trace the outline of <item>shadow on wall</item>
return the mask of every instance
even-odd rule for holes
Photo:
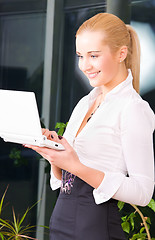
[[[8,67],[1,66],[0,69],[0,88],[4,89],[17,90],[24,90],[27,86],[27,70],[26,68]]]
[[[155,89],[152,90],[143,95],[142,96],[143,99],[147,101],[150,105],[150,106],[155,113]]]

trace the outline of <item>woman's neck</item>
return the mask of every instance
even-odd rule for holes
[[[125,63],[120,63],[123,65],[119,67],[121,68],[119,68],[117,73],[113,80],[108,84],[107,85],[103,85],[100,87],[102,94],[102,101],[103,101],[107,93],[109,92],[118,85],[122,82],[125,81],[128,75],[128,71],[125,66]]]

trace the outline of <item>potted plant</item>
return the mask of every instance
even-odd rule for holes
[[[28,207],[23,216],[20,217],[16,217],[16,215],[13,208],[13,211],[12,209],[13,217],[13,221],[7,220],[2,217],[2,212],[4,200],[8,187],[7,187],[1,199],[0,204],[0,236],[2,240],[21,240],[26,239],[24,240],[33,239],[38,240],[29,236],[29,235],[35,227],[36,226],[32,226],[28,225],[24,226],[23,223],[26,217],[29,212],[37,203],[35,204],[31,207],[30,208]]]

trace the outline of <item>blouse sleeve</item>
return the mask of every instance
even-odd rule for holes
[[[50,179],[50,185],[53,191],[54,190],[55,190],[61,187],[61,180],[57,179],[54,175],[52,169],[51,167],[51,169],[50,176],[51,174]]]
[[[153,194],[154,186],[154,164],[153,141],[153,133],[155,126],[155,117],[147,102],[143,101],[137,101],[137,103],[131,103],[124,111],[121,118],[121,135],[122,149],[127,170],[128,177],[121,173],[105,172],[105,176],[102,182],[98,188],[93,190],[94,197],[97,204],[106,201],[112,197],[113,198],[124,202],[142,206],[146,206],[150,201]]]

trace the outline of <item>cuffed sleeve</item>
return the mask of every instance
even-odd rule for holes
[[[61,187],[61,180],[57,179],[54,175],[52,169],[51,170],[50,174],[51,176],[50,181],[50,185],[53,191],[54,190],[55,190]]]
[[[117,192],[118,189],[122,183],[125,178],[124,174],[120,173],[114,173],[106,172],[103,180],[99,186],[98,188],[93,190],[93,194],[96,204],[100,204],[107,201],[111,198],[112,198],[115,192]]]

